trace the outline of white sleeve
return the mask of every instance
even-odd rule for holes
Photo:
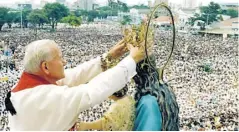
[[[116,66],[100,74],[91,80],[88,84],[84,84],[70,88],[66,86],[59,86],[51,85],[37,86],[40,88],[34,88],[29,92],[21,96],[17,96],[16,98],[11,98],[14,106],[16,108],[17,114],[16,116],[12,116],[12,118],[16,118],[13,123],[10,118],[13,127],[17,130],[67,130],[71,128],[76,121],[78,117],[79,113],[93,106],[102,102],[115,92],[119,90],[125,86],[136,73],[136,65],[132,57],[128,56],[123,60]],[[20,126],[25,124],[28,129],[24,129]],[[16,126],[20,125],[19,127]]]
[[[77,85],[86,83],[90,80],[97,75],[102,72],[101,63],[100,57],[98,57],[94,59],[79,65],[77,67],[70,69],[65,70],[65,78],[61,80],[60,80],[56,83],[61,86],[66,85],[69,87],[77,86]]]
[[[120,90],[121,89],[129,82],[132,77],[136,75],[136,64],[130,55],[123,60],[116,66],[100,74],[91,80],[88,84],[80,85],[81,86],[87,87],[86,89],[82,89],[82,90],[84,94],[81,95],[81,102],[79,107],[79,111],[83,111],[88,108],[102,102],[110,96],[115,92]],[[84,103],[87,102],[89,103]]]

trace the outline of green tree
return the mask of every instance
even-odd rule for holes
[[[226,14],[227,10],[223,9],[222,9],[218,12],[221,14]]]
[[[13,21],[13,23],[19,23],[20,25],[21,21],[21,12],[20,11],[16,11],[14,12],[15,16],[14,14],[15,17]]]
[[[200,14],[196,13],[195,12],[194,17],[190,17],[189,19],[189,23],[192,27],[193,26],[195,21],[197,20],[201,20],[201,18]]]
[[[88,11],[86,10],[81,10],[80,12],[81,16],[87,16],[88,15]]]
[[[90,11],[88,13],[88,17],[87,21],[89,22],[93,22],[96,17],[99,17],[99,12],[95,10]]]
[[[113,9],[111,8],[116,8],[117,4],[118,6],[117,2],[114,1],[116,0],[108,0],[108,6],[112,7],[110,8]]]
[[[85,20],[86,20],[87,17],[87,21],[90,22],[94,21],[94,19],[98,17],[99,18],[107,18],[107,16],[117,16],[119,11],[125,12],[129,11],[129,9],[126,3],[122,2],[118,0],[119,1],[112,0],[107,1],[109,2],[108,6],[106,6],[100,7],[96,9],[91,11],[81,10],[77,10],[73,12],[74,15],[79,17],[80,15],[84,21]]]
[[[72,26],[76,27],[81,25],[82,21],[82,19],[81,18],[74,15],[70,15],[68,16],[61,19],[63,20],[60,20],[64,23],[67,23]]]
[[[127,12],[129,11],[129,8],[126,3],[123,2],[119,0],[115,1],[116,0],[108,0],[108,6],[110,7],[111,13],[110,15],[114,16],[118,14],[118,11]]]
[[[129,8],[142,9],[151,9],[149,7],[143,4],[139,5],[135,5]]]
[[[38,25],[40,29],[40,26],[43,26],[43,24],[48,22],[47,16],[46,15],[44,11],[43,10],[35,9],[37,10],[33,10],[27,17],[27,20],[34,25],[35,28],[37,24]]]
[[[127,16],[123,16],[123,20],[121,22],[122,25],[126,25],[131,23],[132,21],[132,20],[129,15],[125,15]]]
[[[195,14],[194,17],[190,18],[190,22],[191,21],[190,23],[193,23],[197,20],[201,20],[205,22],[205,23],[209,25],[210,24],[215,21],[221,20],[219,19],[221,18],[217,16],[221,13],[220,12],[221,8],[219,4],[213,2],[209,2],[211,3],[207,6],[204,6],[200,7],[200,10],[201,14]]]
[[[122,2],[119,0],[117,0],[117,6],[118,8],[117,9],[123,12],[128,12],[129,10],[129,8],[126,3]]]
[[[204,6],[200,8],[201,13],[202,11],[201,20],[204,21],[206,23],[210,24],[215,21],[218,21],[219,17],[218,19],[218,15],[220,10],[221,9],[219,4],[213,2],[209,2],[211,3],[207,6]]]
[[[31,12],[31,10],[29,9],[25,9],[22,11],[22,15],[23,27],[26,28],[28,27],[28,21],[27,17]]]
[[[238,10],[231,9],[227,9],[229,10],[226,10],[226,15],[228,15],[232,17],[230,18],[234,18],[238,17]]]
[[[98,10],[107,11],[111,10],[111,7],[109,6],[103,6],[96,9]]]
[[[7,17],[9,9],[4,7],[0,7],[0,32],[2,28],[2,27],[7,21]]]
[[[16,12],[11,12],[9,11],[7,15],[6,20],[7,23],[9,28],[11,28],[13,22],[14,23],[15,22],[18,16],[18,13]]]
[[[67,16],[68,14],[69,16],[69,10],[65,5],[58,3],[49,3],[44,6],[44,10],[49,21],[50,21],[52,28],[53,29],[55,29],[55,27],[57,24],[62,18]]]
[[[99,13],[99,17],[102,18],[107,18],[108,15],[109,17],[112,13],[111,7],[109,6],[105,6],[97,8],[97,10]]]
[[[126,3],[123,3],[122,6],[121,10],[124,12],[128,12],[129,10],[129,8]]]
[[[27,17],[31,12],[33,10],[27,9],[23,9],[21,14],[21,11],[16,12],[16,16],[14,20],[15,23],[17,23],[21,24],[21,16],[22,14],[22,19],[23,27],[26,28],[28,27],[28,21]]]
[[[73,13],[76,17],[80,17],[81,15],[81,11],[78,9],[72,12],[72,15]]]
[[[102,18],[108,18],[106,17],[110,15],[110,13],[111,12],[107,11],[100,10],[99,13],[99,17]]]
[[[87,18],[87,22],[93,22],[94,21],[94,17],[92,16],[88,16]]]

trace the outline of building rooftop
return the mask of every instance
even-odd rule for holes
[[[182,14],[182,13],[187,14],[194,14],[196,11],[196,9],[187,8],[183,8],[179,10],[179,13]]]
[[[234,18],[223,21],[219,22],[219,25],[222,26],[233,26],[231,25],[235,22],[239,22],[239,18],[237,17],[238,18]]]
[[[209,29],[211,30],[198,31],[202,33],[215,34],[239,34],[239,31],[235,31],[230,29]]]
[[[223,5],[228,6],[226,5],[231,6],[229,5],[239,6],[239,4],[237,3],[220,3],[220,5]]]

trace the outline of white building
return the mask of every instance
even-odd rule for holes
[[[66,6],[70,9],[74,9],[74,6],[73,5],[75,4],[68,1],[66,1],[64,5]],[[77,9],[76,7],[75,9]]]
[[[226,20],[231,19],[231,16],[227,15],[219,15],[221,16],[223,21]]]
[[[77,4],[79,4],[74,6],[76,6],[80,9],[87,10],[88,11],[93,10],[93,0],[77,0]]]
[[[168,0],[155,0],[154,5],[154,6],[160,4],[160,3],[164,3],[168,5],[168,3],[169,5]]]
[[[221,8],[224,10],[230,9],[239,10],[238,7],[239,9],[239,4],[237,3],[220,3]]]
[[[236,18],[228,19],[223,21],[217,22],[212,23],[210,26],[212,27],[210,28],[217,29],[230,30],[234,30],[239,31],[239,21],[238,17]]]
[[[131,20],[132,20],[131,23],[132,24],[136,24],[134,25],[140,24],[142,19],[144,16],[144,15],[139,13],[139,10],[133,8],[133,9],[130,10],[130,12],[122,12],[118,13],[118,21],[122,21],[123,20],[123,16],[130,16]]]
[[[187,26],[189,26],[188,22],[189,24],[189,18],[192,17],[193,17],[197,10],[193,9],[181,9],[177,11],[178,17],[178,19],[177,26],[179,30],[188,30],[189,27]]]
[[[151,0],[148,0],[148,7],[152,7],[153,5]]]
[[[65,4],[66,0],[57,0],[55,1],[61,4]]]
[[[192,8],[190,9],[195,8],[197,7],[197,0],[184,0],[183,3],[183,8]]]
[[[40,8],[42,8],[48,3],[47,0],[41,0],[40,3]]]
[[[239,21],[238,17],[236,18],[234,18],[223,21],[213,23],[210,25],[210,29],[208,29],[204,31],[201,31],[208,34],[218,34],[222,35],[224,40],[229,36],[227,35],[239,35]]]

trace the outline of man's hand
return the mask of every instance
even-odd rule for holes
[[[144,44],[142,41],[141,46],[142,47],[134,47],[133,45],[129,44],[128,43],[127,47],[130,52],[130,56],[132,56],[132,57],[135,61],[137,63],[143,60],[144,58],[145,60],[146,55],[145,50],[145,46],[142,44]],[[153,45],[150,43],[147,47],[147,52],[149,56],[151,55],[153,50],[151,49],[153,49]]]
[[[128,51],[125,50],[126,48],[125,49],[126,45],[124,42],[124,40],[120,40],[122,41],[119,41],[116,45],[112,47],[108,53],[109,54],[112,56],[112,59],[116,59],[120,57]]]
[[[135,47],[131,44],[128,44],[127,46],[130,51],[130,55],[134,60],[137,64],[139,62],[142,61],[145,57],[145,53],[143,48]]]

